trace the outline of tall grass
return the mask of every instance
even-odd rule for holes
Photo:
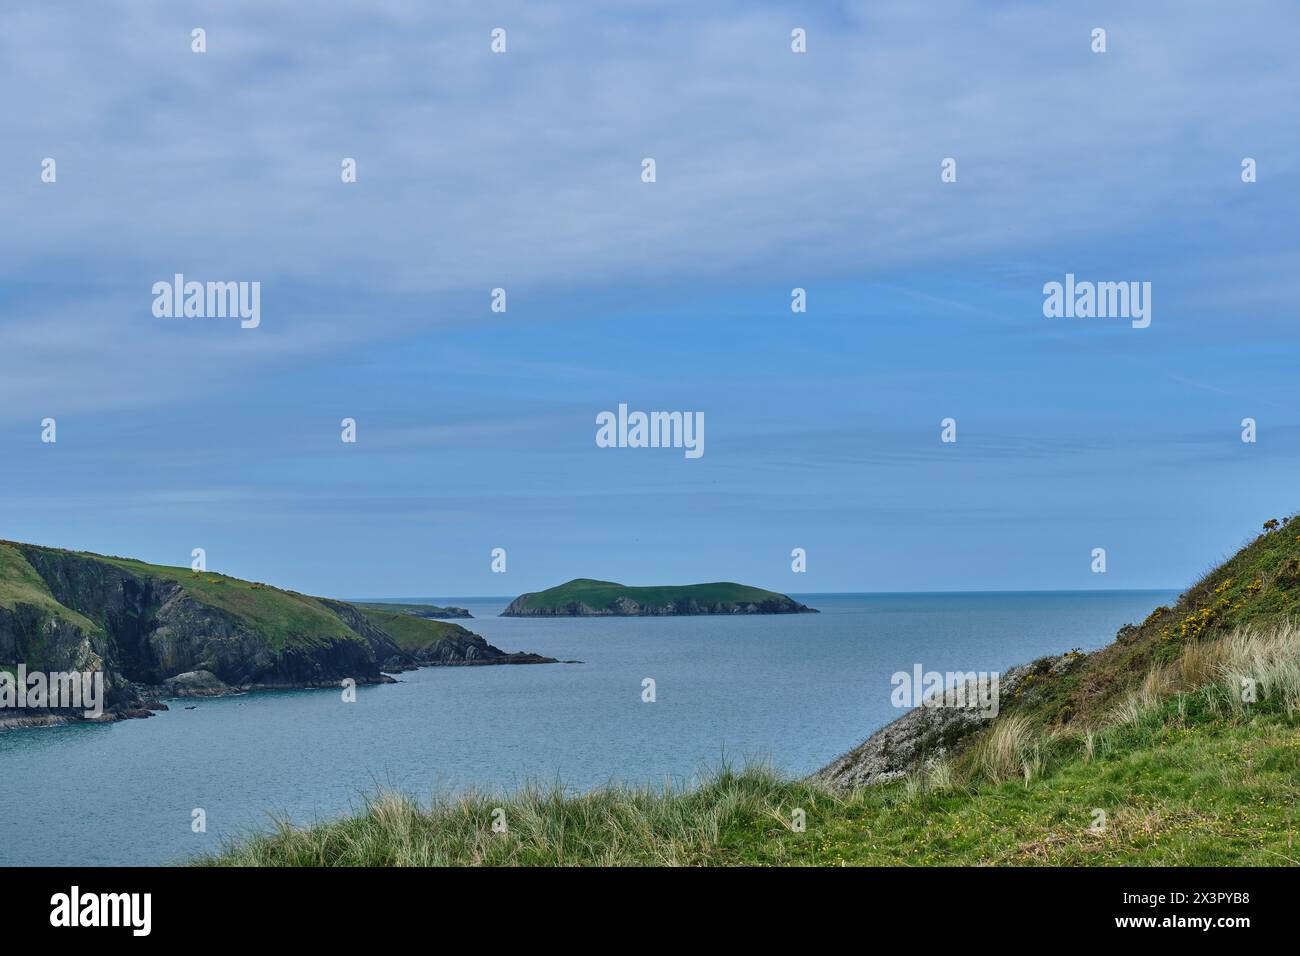
[[[1108,722],[1116,724],[1138,723],[1172,697],[1201,690],[1213,708],[1224,706],[1240,716],[1253,704],[1265,703],[1280,710],[1290,717],[1300,710],[1300,626],[1293,620],[1270,628],[1242,627],[1216,640],[1191,642],[1185,645],[1180,656],[1169,664],[1153,667],[1135,690],[1114,709]]]
[[[1249,703],[1247,690],[1253,688],[1256,702],[1266,702],[1281,709],[1291,718],[1300,708],[1300,624],[1290,622],[1271,631],[1244,629],[1233,633],[1221,643],[1221,659],[1217,662],[1220,680],[1235,711],[1241,712]]]
[[[1271,627],[1241,627],[1217,639],[1189,642],[1171,663],[1153,665],[1126,696],[1096,723],[1078,728],[1037,726],[1025,713],[1006,711],[975,744],[970,759],[963,761],[965,781],[948,774],[950,788],[981,779],[995,785],[1022,776],[1027,786],[1051,764],[1077,759],[1089,762],[1104,754],[1126,729],[1173,719],[1185,724],[1195,694],[1211,714],[1243,717],[1261,708],[1281,713],[1290,720],[1300,714],[1300,623],[1288,622]]]
[[[1038,736],[1027,717],[1016,712],[1002,716],[979,742],[976,757],[976,764],[986,779],[996,783],[1021,775],[1028,784],[1041,767],[1041,757]]]
[[[408,796],[385,792],[369,799],[360,814],[305,829],[280,820],[273,832],[226,845],[219,856],[198,859],[196,863],[244,866],[276,865],[324,866],[573,865],[688,865],[702,862],[733,829],[795,829],[796,809],[813,818],[817,809],[839,802],[837,797],[813,785],[786,781],[765,768],[724,769],[696,788],[608,787],[575,796],[559,788],[526,787],[511,795],[466,794],[458,797],[438,797],[425,806]]]
[[[695,786],[609,787],[574,796],[559,788],[527,787],[512,795],[470,794],[436,798],[425,806],[406,796],[384,792],[370,799],[358,815],[304,829],[281,820],[273,832],[228,844],[219,855],[195,861],[209,865],[402,866],[483,865],[687,865],[750,861],[726,848],[760,843],[781,848],[768,862],[783,862],[801,846],[767,838],[799,834],[796,811],[802,810],[810,833],[835,817],[851,821],[865,807],[927,819],[936,806],[956,805],[1021,778],[1029,786],[1075,763],[1096,762],[1147,737],[1146,747],[1170,724],[1183,725],[1195,713],[1228,716],[1234,724],[1261,709],[1295,719],[1300,712],[1300,626],[1290,622],[1268,630],[1241,628],[1219,639],[1188,643],[1174,661],[1150,668],[1122,704],[1098,724],[1064,729],[1037,725],[1027,713],[1005,710],[969,753],[928,763],[895,786],[837,794],[809,782],[786,780],[766,768],[724,769]],[[882,835],[854,828],[854,838],[875,845]]]

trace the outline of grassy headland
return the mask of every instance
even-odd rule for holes
[[[460,625],[447,621],[418,617],[399,612],[393,612],[366,605],[357,605],[368,620],[383,629],[402,650],[414,651],[450,638],[462,638],[471,636],[472,632]]]
[[[1249,643],[1239,639],[1221,645],[1221,664],[1230,667],[1261,660],[1289,661],[1258,704],[1243,705],[1228,678],[1148,702],[1126,718],[1087,733],[1037,736],[1017,730],[990,744],[968,773],[940,764],[901,782],[839,794],[759,768],[715,774],[697,786],[680,790],[608,788],[573,797],[557,790],[529,789],[507,796],[473,795],[421,804],[408,796],[380,794],[359,815],[305,829],[281,823],[275,832],[232,845],[203,864],[292,866],[489,865],[929,865],[956,864],[1300,865],[1297,829],[1300,824],[1300,640],[1293,628]],[[494,811],[504,810],[506,833],[493,832]],[[803,811],[804,831],[796,830],[796,811]]]
[[[147,716],[164,696],[214,694],[270,687],[314,687],[335,685],[344,677],[371,684],[391,680],[385,674],[427,665],[543,663],[551,659],[524,653],[508,654],[456,624],[311,596],[211,571],[151,564],[136,560],[0,540],[0,668],[103,669],[108,690],[108,717]],[[34,716],[16,711],[0,714],[0,727],[22,726]],[[70,713],[56,715],[60,720],[81,719]]]
[[[455,607],[444,607],[428,604],[419,604],[392,602],[352,601],[355,606],[365,609],[373,609],[431,619],[468,618],[473,617],[466,609]]]
[[[1036,673],[979,733],[896,782],[841,792],[817,782],[784,779],[764,768],[720,772],[684,789],[604,788],[581,796],[534,788],[503,796],[475,794],[423,804],[406,795],[378,794],[355,816],[302,829],[283,822],[274,833],[249,838],[198,862],[219,865],[845,865],[1023,864],[1300,865],[1300,590],[1300,520],[1266,524],[1265,533],[1191,588],[1172,608],[1156,609],[1142,624],[1122,628],[1115,643],[1090,655],[1071,655],[1073,666]],[[504,810],[506,832],[493,831],[497,809]]]

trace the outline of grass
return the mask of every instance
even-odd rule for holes
[[[417,604],[382,602],[361,602],[353,601],[352,604],[360,609],[367,610],[371,609],[420,617],[431,617],[446,616],[450,609],[430,604]]]
[[[356,605],[368,619],[391,637],[404,651],[414,651],[426,648],[450,637],[472,637],[472,632],[453,622],[416,617],[404,613],[381,610],[369,605]]]
[[[351,641],[368,646],[368,642],[318,598],[214,572],[150,564],[138,560],[0,541],[0,608],[13,610],[23,605],[35,608],[38,613],[60,618],[80,627],[86,634],[104,634],[103,625],[59,602],[26,554],[54,555],[84,561],[125,573],[138,580],[155,580],[175,583],[198,603],[232,614],[262,637],[274,652],[330,647],[340,641]],[[409,650],[423,649],[451,637],[469,637],[471,633],[457,624],[385,611],[372,606],[357,606],[369,620],[392,637],[399,646]],[[43,651],[39,639],[21,650],[25,661],[33,667],[41,662]]]
[[[18,549],[8,542],[0,542],[0,608],[15,610],[19,604],[32,605],[42,612],[69,622],[80,628],[87,634],[100,634],[102,629],[86,617],[60,604],[53,596],[44,581]]]
[[[1300,515],[1282,521],[1270,522],[1263,532],[1191,587],[1172,607],[1157,607],[1143,622],[1120,629],[1115,642],[1089,655],[1079,655],[1078,665],[1058,674],[1044,671],[1023,683],[1010,707],[1038,727],[1090,726],[1108,719],[1113,708],[1128,703],[1135,679],[1182,658],[1186,648],[1207,645],[1242,627],[1270,628],[1300,618]]]
[[[765,768],[724,769],[691,788],[608,788],[574,796],[556,788],[527,787],[516,794],[439,797],[424,806],[408,796],[379,793],[354,816],[301,829],[282,820],[270,834],[251,836],[197,862],[208,865],[1140,865],[1300,865],[1300,628],[1290,625],[1269,629],[1243,629],[1137,677],[1131,697],[1112,719],[1088,730],[1039,727],[1024,714],[1001,717],[964,763],[940,762],[895,783],[838,795],[808,782],[785,780]],[[1255,701],[1242,700],[1240,677],[1255,679]],[[505,821],[504,833],[493,830],[494,819]]]
[[[137,560],[5,542],[0,542],[0,606],[12,607],[17,603],[29,603],[73,622],[91,632],[102,633],[103,627],[57,601],[20,549],[76,556],[118,569],[140,579],[158,579],[179,584],[195,601],[239,616],[266,640],[272,649],[324,647],[341,640],[365,641],[316,598],[208,571],[196,572],[189,568],[154,565]]]
[[[197,572],[189,568],[153,565],[131,559],[84,555],[110,564],[139,577],[151,577],[173,582],[181,586],[197,601],[238,616],[251,625],[278,652],[288,647],[305,648],[325,646],[341,640],[364,642],[341,619],[314,597],[209,571]]]
[[[619,598],[628,598],[643,606],[655,607],[694,600],[698,605],[707,606],[722,603],[746,604],[751,603],[760,604],[766,601],[787,602],[789,598],[775,592],[728,582],[675,586],[630,587],[616,583],[589,579],[576,579],[552,588],[523,596],[523,607],[530,610],[538,610],[562,608],[574,603],[581,603],[595,610],[611,610]]]

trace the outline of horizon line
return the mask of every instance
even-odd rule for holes
[[[981,589],[945,590],[863,591],[856,591],[776,592],[792,597],[845,596],[969,595],[988,594],[1071,594],[1164,593],[1185,591],[1186,587],[1147,587],[1143,588],[1101,588]],[[524,592],[496,595],[460,595],[405,597],[346,597],[337,599],[355,603],[412,603],[454,600],[512,600]]]

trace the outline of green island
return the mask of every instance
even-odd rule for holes
[[[507,795],[479,793],[424,802],[403,794],[376,792],[358,814],[303,829],[284,821],[272,832],[231,843],[221,853],[194,861],[206,865],[929,865],[933,864],[1172,865],[1300,865],[1300,627],[1300,520],[1268,521],[1262,534],[1187,590],[1172,607],[1156,607],[1142,622],[1121,628],[1114,643],[1088,655],[1074,650],[1023,665],[1001,683],[999,713],[994,720],[958,720],[918,707],[807,780],[787,779],[765,767],[727,768],[675,788],[608,787],[577,796],[553,787],[527,787]],[[505,809],[506,833],[493,831],[495,809]]]
[[[526,593],[514,599],[501,614],[507,617],[534,616],[672,616],[677,615],[815,613],[816,611],[782,594],[758,588],[727,582],[674,586],[631,587],[608,581],[579,578],[540,592]]]

